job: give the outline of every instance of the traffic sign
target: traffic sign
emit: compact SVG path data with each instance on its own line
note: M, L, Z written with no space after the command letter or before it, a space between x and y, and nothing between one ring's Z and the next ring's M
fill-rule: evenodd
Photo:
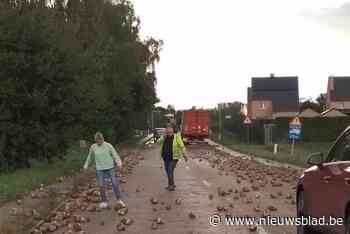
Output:
M290 140L297 140L301 139L302 128L302 124L299 118L297 117L295 117L289 124L289 133L288 135Z
M298 126L294 125L293 127L289 128L289 132L288 135L290 140L297 140L301 139L301 135L302 131L300 130L302 130L300 126Z
M301 126L302 124L299 118L300 117L296 117L288 124L291 126Z
M292 156L294 154L295 144L295 140L299 140L301 139L302 131L302 124L299 118L297 117L295 117L289 124L289 131L288 136L291 141L292 139L292 147L291 152Z
M252 121L251 120L247 115L243 123L246 125L248 125L252 124Z

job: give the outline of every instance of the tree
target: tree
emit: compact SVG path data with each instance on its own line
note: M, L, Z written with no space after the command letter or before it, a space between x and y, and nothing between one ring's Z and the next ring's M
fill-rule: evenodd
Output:
M167 107L168 112L175 115L175 113L176 111L174 106L169 104Z
M307 109L311 109L317 112L320 112L321 110L320 105L318 103L314 102L311 100L307 100L302 103L301 104L299 109L300 111L301 112Z
M5 0L0 2L0 108L2 115L0 119L0 172L21 167L29 167L32 159L51 161L55 157L62 157L72 140L84 138L90 139L94 132L98 130L103 132L108 140L115 143L127 138L135 126L135 121L140 116L145 116L139 121L146 121L147 114L158 100L155 88L156 81L155 64L160 60L160 53L163 42L152 38L141 40L139 36L140 22L130 1L68 0L56 0L52 6L47 5L45 0Z
M159 106L157 107L156 107L153 113L154 113L154 126L157 128L163 128L165 127L167 123L167 118L166 120L165 116L168 112L167 109L160 106Z
M11 117L0 128L4 135L6 146L0 154L4 162L1 162L0 169L18 167L29 167L32 155L40 159L46 159L49 163L54 155L60 156L65 152L69 139L65 138L65 131L73 125L77 113L75 112L76 96L74 92L74 66L76 57L73 51L67 49L63 41L64 37L52 22L56 19L54 14L40 2L22 2L21 15L14 14L17 9L10 8L2 10L0 28L0 60L2 67L0 74L0 87L4 84L6 88L1 90L0 97L3 106ZM46 17L45 21L39 20Z
M211 128L214 132L218 132L219 130L219 119L221 116L222 120L223 130L224 132L232 134L238 136L242 134L243 124L244 117L241 112L241 105L243 105L239 102L235 102L231 103L228 103L219 110L215 108L210 111L210 116ZM230 116L230 118L226 119L225 116ZM219 111L221 111L221 114L219 114Z
M316 100L320 108L320 110L321 112L326 110L327 106L326 108L327 104L327 94L323 93L319 95Z

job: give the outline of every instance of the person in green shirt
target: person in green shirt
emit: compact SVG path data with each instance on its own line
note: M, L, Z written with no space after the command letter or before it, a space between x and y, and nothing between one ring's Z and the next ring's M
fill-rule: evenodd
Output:
M90 163L94 159L96 166L96 172L98 184L100 188L100 192L101 198L100 208L107 208L108 206L106 192L106 188L107 186L105 178L110 178L112 182L112 187L118 203L125 207L125 203L121 199L121 193L119 187L119 182L118 178L115 174L115 165L117 165L118 170L121 171L122 169L122 162L119 155L113 146L109 143L104 141L104 137L103 137L102 133L98 132L95 135L95 141L96 143L91 146L86 161L84 165L84 170L88 169Z

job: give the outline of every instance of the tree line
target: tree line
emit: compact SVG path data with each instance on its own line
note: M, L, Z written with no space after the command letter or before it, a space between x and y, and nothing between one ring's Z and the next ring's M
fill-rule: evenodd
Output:
M2 0L0 6L0 172L30 166L33 159L51 161L56 157L62 158L69 146L70 142L81 137L91 139L92 134L98 130L102 131L111 142L115 143L128 137L133 128L134 123L141 117L140 113L148 113L158 100L155 91L156 78L154 66L160 59L159 55L162 45L162 41L150 38L144 40L140 38L140 20L136 15L132 4L126 0L109 1L93 0L57 0L49 2L45 0Z
M243 135L245 130L243 125L244 117L241 111L241 102L235 102L231 103L227 103L220 108L215 108L210 110L210 128L216 136L220 131L224 135L230 135L238 140L243 140Z

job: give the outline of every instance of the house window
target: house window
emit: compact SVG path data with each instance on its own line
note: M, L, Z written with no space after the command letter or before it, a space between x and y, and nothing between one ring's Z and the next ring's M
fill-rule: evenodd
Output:
M266 108L266 107L264 102L260 102L260 107L259 105L260 110L265 110Z

